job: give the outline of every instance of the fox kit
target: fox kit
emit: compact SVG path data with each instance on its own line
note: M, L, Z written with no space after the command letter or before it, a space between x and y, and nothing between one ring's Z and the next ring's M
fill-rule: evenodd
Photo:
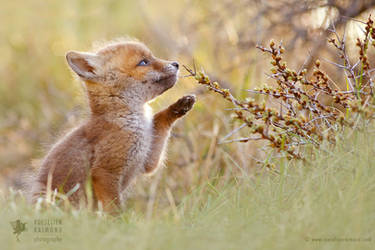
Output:
M72 70L84 81L91 112L86 122L68 134L53 147L44 159L35 179L32 184L31 195L34 202L50 188L69 195L69 200L74 204L87 199L85 189L86 182L91 179L93 198L96 204L101 203L105 211L113 212L121 205L121 194L138 174L154 172L161 160L169 133L175 121L186 114L192 107L195 101L195 97L191 95L184 96L172 105L152 116L149 112L148 102L174 86L178 76L179 64L176 62L163 60L155 57L146 46L138 42L128 41L108 45L94 53L70 52L66 54L67 61Z

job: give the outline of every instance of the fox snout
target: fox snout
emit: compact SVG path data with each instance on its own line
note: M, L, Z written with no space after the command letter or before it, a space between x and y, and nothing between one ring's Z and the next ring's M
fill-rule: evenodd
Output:
M166 63L166 64L163 70L165 74L170 75L178 75L179 69L179 63L175 61L171 62Z
M171 65L174 66L178 71L179 67L179 63L175 61L176 62L172 62Z
M167 63L164 70L165 74L166 75L160 75L156 81L154 82L164 88L162 91L163 92L174 86L178 78L179 66L178 62L174 61L173 62Z
M169 63L167 67L171 69L173 71L178 71L179 69L179 63L176 61L172 61L174 62Z

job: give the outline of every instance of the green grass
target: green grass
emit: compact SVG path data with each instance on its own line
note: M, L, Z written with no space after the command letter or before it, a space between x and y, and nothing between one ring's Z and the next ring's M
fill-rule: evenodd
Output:
M146 213L130 207L120 218L115 218L91 213L84 209L80 211L62 211L54 206L42 212L35 210L14 195L3 199L1 205L0 244L8 249L174 249L374 249L375 211L375 174L374 161L375 139L373 132L367 131L346 136L333 151L322 153L308 164L284 162L279 164L284 170L279 174L273 174L265 170L254 176L241 176L223 187L215 188L214 180L194 190L174 208L169 209L156 207L151 217L147 218ZM44 234L34 232L34 219L57 219L62 219L62 234L56 234L62 239L62 243L34 243L34 238ZM12 232L9 222L18 219L27 223L28 231L22 233L18 243Z

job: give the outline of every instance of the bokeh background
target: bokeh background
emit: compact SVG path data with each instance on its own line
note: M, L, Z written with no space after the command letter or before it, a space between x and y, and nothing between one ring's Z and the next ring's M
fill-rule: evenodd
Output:
M348 51L354 50L354 38L362 35L363 25L358 20L365 21L375 6L375 0L268 0L223 0L139 1L59 0L8 1L2 0L0 12L0 181L2 188L12 187L19 188L24 174L38 167L39 160L53 143L66 131L80 123L87 115L87 108L81 83L74 79L65 61L65 53L70 50L86 51L91 49L95 42L103 42L120 37L134 37L146 43L157 57L177 60L182 64L192 68L194 63L198 69L204 68L207 73L238 96L244 98L248 95L247 89L259 86L268 81L266 74L270 66L268 58L255 48L256 44L268 44L269 40L282 41L287 50L287 59L291 67L298 68L305 66L310 70L315 58L337 59L332 49L327 46L327 37L334 36L328 27L335 27L340 34L347 33ZM209 94L192 79L184 76L188 74L183 68L180 73L181 79L177 85L151 104L156 111L170 104L186 93L196 93L199 99L193 111L176 125L170 141L166 166L152 177L140 178L131 195L129 205L147 211L149 215L155 206L169 206L171 202L177 204L203 182L210 180L214 186L223 186L244 174L257 174L256 162L268 153L263 151L261 143L233 144L219 144L220 140L239 125L232 121L227 109L231 106ZM342 71L323 61L332 79L339 81L342 76Z

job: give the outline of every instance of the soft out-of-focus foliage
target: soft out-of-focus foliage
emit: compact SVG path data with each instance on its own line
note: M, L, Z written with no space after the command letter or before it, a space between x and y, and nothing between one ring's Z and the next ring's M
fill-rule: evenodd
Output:
M315 63L314 70L311 77L306 77L307 69L294 70L287 67L287 63L283 59L285 49L271 40L269 47L257 46L262 52L270 54L272 67L269 76L275 82L273 87L263 86L254 90L246 90L252 94L260 95L264 97L261 102L248 98L244 100L239 100L227 89L222 88L217 82L212 82L204 72L197 72L186 67L187 71L195 78L198 83L206 86L210 90L219 94L233 105L233 114L243 124L229 133L225 138L235 135L244 127L250 128L248 136L224 141L223 143L236 142L245 142L263 140L268 142L266 150L275 153L280 158L280 150L289 159L306 160L306 156L312 155L311 147L321 148L321 146L328 144L328 148L336 146L337 139L342 133L343 128L350 127L354 130L358 129L358 123L371 124L375 118L373 69L368 58L368 52L374 49L375 45L374 39L375 35L373 21L370 16L363 26L365 35L363 39L357 38L356 46L358 50L355 64L351 63L346 50L346 36L340 37L332 26L335 37L328 40L337 51L340 60L330 63L345 71L345 82L336 83L323 71L319 59ZM269 166L270 160L276 156L269 154L268 159L259 162Z
M0 173L3 178L2 183L12 182L19 172L31 166L33 160L43 157L45 150L63 133L84 119L87 109L83 92L79 82L74 80L65 62L64 54L69 50L90 50L92 42L107 40L123 36L131 36L145 42L157 56L178 60L182 64L191 65L194 57L196 63L203 65L213 79L218 79L238 95L247 95L243 90L260 85L264 80L266 71L263 57L254 49L256 43L261 43L272 37L276 40L284 40L284 45L293 47L291 66L302 64L316 43L317 34L324 37L324 23L336 22L338 9L358 10L349 17L360 18L371 12L372 1L261 1L255 0L233 1L201 1L195 0L173 1L139 1L59 0L41 1L2 0L0 12ZM155 111L167 105L185 93L192 92L199 94L194 110L177 125L171 138L168 156L167 167L148 180L140 179L133 192L134 200L128 204L145 208L150 214L154 206L168 206L172 198L177 205L186 194L210 179L217 188L246 173L253 173L258 144L241 144L217 145L218 140L233 129L227 106L209 95L204 94L189 78L182 78L179 84L153 103ZM306 31L309 37L294 39L296 27ZM354 32L355 22L346 19L343 24L337 23L339 30L346 25ZM302 12L291 13L299 8L306 9ZM330 2L332 6L318 7ZM181 76L188 73L182 70Z

